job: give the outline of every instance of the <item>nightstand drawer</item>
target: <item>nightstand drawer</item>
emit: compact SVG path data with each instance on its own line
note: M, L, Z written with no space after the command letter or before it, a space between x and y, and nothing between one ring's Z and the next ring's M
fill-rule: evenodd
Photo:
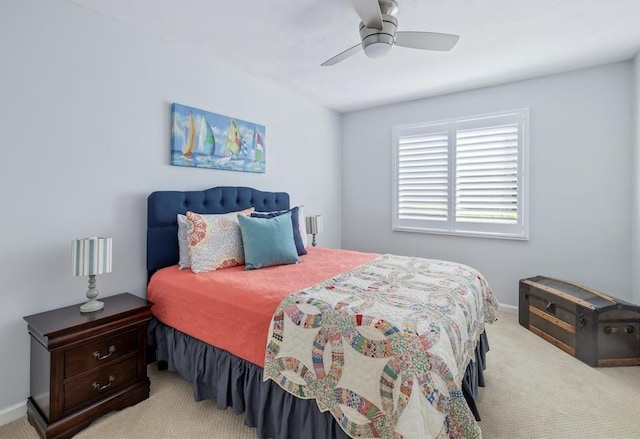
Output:
M65 379L70 378L78 374L96 367L101 366L138 350L138 334L136 329L115 335L65 352L65 360L64 375Z
M94 373L68 383L64 385L64 407L63 409L65 413L75 409L90 401L102 398L107 395L124 387L135 382L137 377L137 357L130 358L101 369Z

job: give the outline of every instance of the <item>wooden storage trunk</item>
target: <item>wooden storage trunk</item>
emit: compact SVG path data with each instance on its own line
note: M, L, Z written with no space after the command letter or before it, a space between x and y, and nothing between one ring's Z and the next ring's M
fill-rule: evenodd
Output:
M521 325L578 359L592 366L623 366L640 365L640 307L577 284L543 276L537 276L519 281L519 321Z

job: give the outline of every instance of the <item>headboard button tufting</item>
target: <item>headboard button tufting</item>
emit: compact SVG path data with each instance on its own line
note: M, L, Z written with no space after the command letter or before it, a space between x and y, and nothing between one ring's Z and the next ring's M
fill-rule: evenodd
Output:
M177 264L179 257L176 235L178 227L177 220L177 214L183 214L188 210L204 210L202 213L217 214L226 213L251 207L265 211L289 209L289 197L287 193L262 192L248 187L218 187L199 191L158 191L151 194L148 198L147 261L147 268L149 276L158 269Z

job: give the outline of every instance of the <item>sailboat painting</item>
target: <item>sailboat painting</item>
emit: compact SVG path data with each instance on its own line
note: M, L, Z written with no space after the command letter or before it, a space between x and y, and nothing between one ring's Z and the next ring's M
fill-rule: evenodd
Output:
M258 124L178 104L173 102L172 107L171 151L171 165L261 173L265 172L265 139L266 128Z

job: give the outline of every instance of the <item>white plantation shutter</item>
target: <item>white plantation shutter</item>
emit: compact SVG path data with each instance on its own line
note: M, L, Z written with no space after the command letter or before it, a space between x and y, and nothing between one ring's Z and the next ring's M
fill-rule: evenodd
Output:
M526 178L528 109L506 113L413 126L394 127L394 175L393 230L486 236L503 238L528 239L528 227L526 203Z
M460 131L456 132L456 220L460 221L505 224L517 224L518 210L518 124L503 126Z
M448 216L448 196L447 192L448 182L448 131L412 136L407 136L400 139L398 147L398 214L400 218L406 219L446 221Z

